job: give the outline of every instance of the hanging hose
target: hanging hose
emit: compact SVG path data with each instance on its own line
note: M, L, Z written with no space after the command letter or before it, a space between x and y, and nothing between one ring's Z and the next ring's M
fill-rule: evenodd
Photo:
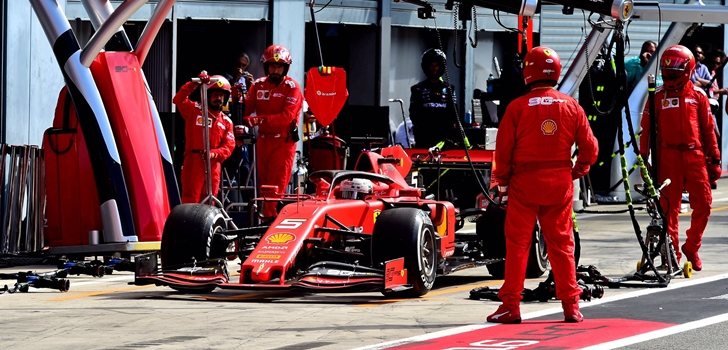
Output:
M312 23L316 37L317 44L320 61L320 66L323 67L324 63L321 45L319 33L317 26L317 24L315 18L315 12L314 10L315 0L310 0L309 3L310 12Z
M487 189L488 185L484 183L474 165L469 151L471 146L463 128L456 105L455 104L453 87L449 82L449 73L447 68L447 64L445 64L444 71L444 77L445 83L448 88L449 93L454 112L458 132L463 142L463 149L469 166L480 190L490 204L495 205L501 205L491 197ZM435 17L433 21L440 50L443 50L442 41ZM459 45L455 41L454 46ZM438 170L439 177L441 175ZM457 29L455 29L455 30L457 34Z
M624 47L623 26L623 22L618 22L614 34L616 38L616 67L617 77L620 87L618 90L618 98L625 110L628 129L632 141L632 148L636 156L636 163L645 184L646 193L651 200L655 200L658 196L646 166L639 152L639 149L631 119L626 92L626 78L624 64ZM624 137L623 125L620 123L618 129L619 151L625 196L634 231L643 254L647 261L647 267L650 268L657 278L659 286L666 286L669 281L659 273L654 265L653 257L648 254L648 248L645 244L639 224L636 218L635 210L633 205L625 155L625 149L623 141ZM657 201L658 214L662 217L662 212ZM659 242L663 241L662 235ZM665 231L664 224L663 231Z

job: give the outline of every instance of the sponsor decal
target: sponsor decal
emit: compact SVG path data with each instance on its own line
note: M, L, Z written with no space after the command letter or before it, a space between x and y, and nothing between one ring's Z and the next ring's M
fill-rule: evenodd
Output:
M543 97L534 97L529 99L528 102L528 106L545 105L551 105L555 103L562 103L567 101L563 99L554 98L549 96L545 96Z
M196 118L195 124L198 126L203 126L203 117L200 115L199 114ZM212 125L213 121L212 119L208 118L207 119L207 124L208 126Z
M666 109L675 108L679 107L679 98L666 98L662 100L662 109Z
M115 72L120 73L128 72L129 71L129 67L127 66L115 66Z
M288 248L287 246L283 245L265 245L260 248L261 252L263 252L267 250L275 251L276 250L287 250Z
M274 92L273 94L272 92L272 97L277 98L278 98L286 96L282 93L278 92Z
M285 244L295 239L295 235L294 235L290 233L284 233L280 232L282 233L277 233L266 237L266 239L269 243L274 244Z
M335 91L329 92L324 92L320 90L317 90L316 93L319 96L336 96L337 93Z
M685 100L686 104L697 104L697 100L696 100L692 98L686 98Z
M266 263L272 263L276 262L275 260L267 259L251 259L251 263L255 264L259 264L263 265Z
M557 125L555 121L551 119L547 119L542 122L541 126L541 130L544 135L549 136L554 135L554 134L557 129Z
M270 98L270 90L258 90L256 95L256 99L259 100L269 100Z
M255 258L260 259L280 259L281 255L277 254L261 254L263 253L255 255Z
M292 87L292 89L296 87L296 83L295 82L291 80L288 80L284 83L287 84L291 89Z

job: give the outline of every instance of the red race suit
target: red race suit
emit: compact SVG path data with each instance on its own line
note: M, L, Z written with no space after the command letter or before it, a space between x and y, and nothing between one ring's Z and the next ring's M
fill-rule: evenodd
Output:
M270 185L277 186L277 193L285 193L290 180L295 155L297 138L292 136L292 129L297 126L303 103L303 98L300 86L294 79L288 76L284 76L279 84L275 84L269 81L268 77L257 79L249 90L245 102L245 120L250 124L250 118L252 113L261 120L258 131L258 139L256 145L256 164L259 181L258 185ZM262 214L267 217L276 216L275 203L265 203Z
M181 176L182 198L182 203L199 203L206 197L205 180L205 171L203 137L203 127L202 109L200 104L190 100L189 95L200 85L193 82L186 82L174 97L173 101L185 122L185 150ZM212 125L209 132L211 163L212 194L216 196L219 190L221 175L221 163L232 154L235 143L232 121L221 111L209 111L208 125Z
M537 219L541 226L555 280L557 297L567 304L578 303L581 291L576 282L572 215L573 180L586 174L598 156L598 143L590 128L584 111L574 99L550 87L537 87L509 104L498 131L496 145L494 177L499 186L509 186L505 228L506 242L505 281L498 295L505 305L517 305L521 299L535 223ZM574 142L579 150L576 164L572 166L571 155Z
M714 123L708 98L702 90L694 86L692 82L687 82L681 90L671 92L659 87L655 95L655 105L657 136L657 151L658 183L670 178L671 182L662 192L660 203L665 214L666 225L678 258L682 255L679 248L678 221L683 189L689 193L690 205L693 209L690 226L686 232L685 247L692 252L697 252L701 245L702 237L711 212L712 196L707 169L706 159L720 160L720 153L714 131ZM643 112L641 121L640 152L646 160L650 151L650 118L648 105Z

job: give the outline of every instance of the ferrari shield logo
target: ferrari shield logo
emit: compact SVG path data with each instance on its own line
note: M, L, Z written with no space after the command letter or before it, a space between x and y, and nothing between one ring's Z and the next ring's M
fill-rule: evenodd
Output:
M373 213L373 222L376 222L378 218L381 213L381 210L375 210Z

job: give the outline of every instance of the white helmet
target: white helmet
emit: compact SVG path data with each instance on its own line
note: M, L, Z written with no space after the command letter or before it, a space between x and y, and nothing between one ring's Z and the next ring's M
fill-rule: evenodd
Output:
M368 194L373 194L373 184L370 180L358 178L353 179L349 179L342 181L340 188L340 198L345 199L362 199Z

